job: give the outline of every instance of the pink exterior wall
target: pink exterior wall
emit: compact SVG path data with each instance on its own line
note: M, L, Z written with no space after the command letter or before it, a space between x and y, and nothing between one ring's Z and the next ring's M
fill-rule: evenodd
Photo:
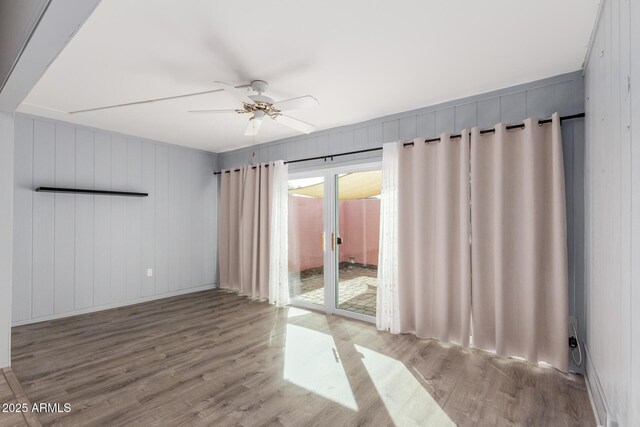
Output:
M339 200L339 229L344 242L340 249L340 262L348 261L352 256L357 263L372 265L377 265L379 232L380 204L379 199ZM323 228L323 199L295 196L289 195L289 271L299 271L323 265L323 254L321 244L321 235Z
M323 199L295 196L289 195L289 219L288 223L289 245L289 271L301 271L308 268L315 267L323 266L323 253L321 245L321 234L323 230Z
M352 256L356 263L371 265L377 265L378 259L379 235L380 213L380 199L360 199L358 200L349 200L339 201L339 225L340 235L343 239L344 243L340 248L340 254L339 258L340 262L349 261Z

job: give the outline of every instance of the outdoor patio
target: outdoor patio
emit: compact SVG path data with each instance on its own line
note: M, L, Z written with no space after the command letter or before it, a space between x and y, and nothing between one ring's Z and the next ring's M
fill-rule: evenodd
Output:
M338 308L353 312L371 316L375 316L376 312L377 267L342 262L339 269L339 303ZM298 274L292 274L290 285L291 296L297 300L320 305L324 305L324 280L322 267L305 269Z

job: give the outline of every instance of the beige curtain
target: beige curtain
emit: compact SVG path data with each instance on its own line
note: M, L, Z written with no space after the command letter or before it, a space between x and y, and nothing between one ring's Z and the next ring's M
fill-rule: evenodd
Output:
M273 163L242 167L239 172L221 172L219 236L218 243L220 270L220 287L235 290L242 294L258 298L267 298L269 294L269 238L271 203L271 197L274 166Z
M413 147L400 147L398 171L398 313L401 332L411 332L422 338L434 338L467 346L469 342L471 291L469 238L470 228L469 131L463 130L460 138L451 139L449 134L442 134L439 142L424 143L424 139L415 139Z
M565 196L563 161L559 114L553 114L552 123L539 126L537 120L526 119L524 128L507 131L504 124L497 125L494 132L481 135L478 129L472 129L471 146L472 241L473 303L472 309L473 329L473 346L494 351L501 355L522 357L531 362L545 361L564 371L568 369L567 343L568 305Z

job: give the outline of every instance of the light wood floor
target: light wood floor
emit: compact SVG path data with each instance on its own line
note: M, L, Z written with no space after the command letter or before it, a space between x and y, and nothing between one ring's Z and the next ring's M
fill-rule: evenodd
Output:
M377 331L373 325L294 308L278 309L263 302L252 301L225 291L212 290L60 320L18 327L13 330L13 369L31 402L70 402L72 412L37 415L43 424L86 425L293 425L530 425L595 425L583 378L478 351L443 344L432 340L418 340L408 335L395 336Z

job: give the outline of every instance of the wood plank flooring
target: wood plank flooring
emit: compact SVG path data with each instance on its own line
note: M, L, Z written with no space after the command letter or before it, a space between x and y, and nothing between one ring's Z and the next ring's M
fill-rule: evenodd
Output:
M37 414L43 425L240 425L244 426L361 425L595 425L583 378L478 351L404 335L397 336L378 332L373 325L294 308L278 308L222 290L211 290L85 315L18 327L13 329L13 370L31 401L71 403L71 413Z
M18 401L5 377L2 369L0 369L0 404L5 404L14 405L18 404ZM0 426L27 426L26 421L21 413L11 411L7 412L0 412ZM0 408L1 410L5 408Z
M0 371L0 406L0 427L11 426L39 427L41 425L35 414L29 410L23 411L23 406L31 410L31 404L14 374L12 368L2 368Z

